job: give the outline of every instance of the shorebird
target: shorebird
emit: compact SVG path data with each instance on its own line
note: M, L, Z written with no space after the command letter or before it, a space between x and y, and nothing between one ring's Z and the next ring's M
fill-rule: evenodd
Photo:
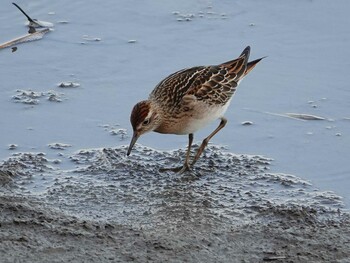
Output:
M148 100L144 100L139 102L133 107L130 118L133 129L133 135L127 153L128 157L134 145L140 136L151 131L167 134L188 135L189 141L184 164L182 167L166 169L181 173L189 170L197 161L210 140L215 135L226 125L227 121L224 115L228 107L240 81L253 69L262 58L248 62L251 47L247 46L238 58L218 65L206 66L198 66L181 70L170 75L160 82L154 89L149 96ZM217 119L220 119L220 124L210 135L203 140L191 164L189 160L191 148L195 132Z

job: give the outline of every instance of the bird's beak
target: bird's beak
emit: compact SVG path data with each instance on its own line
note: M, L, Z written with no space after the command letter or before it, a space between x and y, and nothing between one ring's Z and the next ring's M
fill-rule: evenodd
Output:
M131 141L127 152L127 156L129 156L134 145L139 137L138 133L135 131L134 130L133 136Z

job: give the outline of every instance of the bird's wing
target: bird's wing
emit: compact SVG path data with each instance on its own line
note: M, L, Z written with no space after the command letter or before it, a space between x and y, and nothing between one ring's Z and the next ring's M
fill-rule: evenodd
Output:
M187 92L188 95L194 95L198 100L202 100L209 104L224 104L228 102L236 90L240 80L244 77L247 68L247 64L250 52L250 47L246 47L241 54L237 59L226 62L216 66L210 66L205 68L200 76L198 76L196 80L192 86Z
M159 83L149 96L164 100L164 103L175 107L188 98L195 98L198 100L202 100L209 104L225 104L233 95L239 82L245 75L250 48L248 46L242 53L239 58L214 66L200 66L181 70L172 74Z
M162 102L169 105L177 106L182 102L182 98L186 95L189 90L193 89L194 86L198 85L196 80L200 76L205 72L206 67L198 66L200 67L194 67L181 70L174 73L170 75L160 82L154 89L150 95L150 98L155 98L158 102Z

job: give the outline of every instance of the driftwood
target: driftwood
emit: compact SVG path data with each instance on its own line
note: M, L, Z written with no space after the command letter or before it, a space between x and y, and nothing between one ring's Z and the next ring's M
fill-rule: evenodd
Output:
M36 31L37 32L32 33L19 37L16 38L7 42L0 44L0 49L1 49L13 46L21 43L38 40L42 38L46 33L50 32L50 29L48 28L44 28L44 29Z

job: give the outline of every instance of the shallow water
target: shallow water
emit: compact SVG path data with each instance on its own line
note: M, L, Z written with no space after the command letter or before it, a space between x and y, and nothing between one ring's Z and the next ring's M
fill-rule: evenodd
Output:
M34 18L55 23L54 29L41 40L18 45L16 53L9 49L0 50L1 81L0 98L0 110L4 113L0 119L0 158L4 160L14 152L44 152L46 158L55 160L86 148L94 155L99 154L94 148L113 147L129 144L130 134L129 114L134 103L144 98L160 80L176 70L191 66L219 63L236 57L247 44L252 46L252 59L268 55L241 84L226 116L230 123L212 140L215 145L227 145L227 151L239 154L263 155L274 159L270 168L275 175L280 172L296 175L331 196L342 196L348 208L350 203L349 189L350 185L349 147L350 115L348 111L350 98L347 79L350 33L347 25L349 1L338 1L337 5L329 6L328 1L311 1L284 3L276 0L269 3L220 1L162 1L124 1L116 3L112 1L61 1L55 2L40 0L18 4ZM0 27L2 43L26 33L25 18L9 1L4 1L1 6ZM35 175L30 190L45 191L59 181L63 190L69 193L68 182L60 181L69 169L75 169L70 161L63 158L59 165L52 163L54 168L43 181ZM184 148L187 143L187 136L149 134L140 139L139 143L161 150L161 154L166 156L172 153L170 149ZM269 113L284 114L288 112L321 116L326 119L321 121L306 121L287 118ZM103 170L99 176L83 186L89 189L93 183L100 184L100 190L108 186ZM213 125L195 135L195 140L202 140L217 124ZM267 198L273 200L289 195L288 191L274 192ZM85 177L75 172L68 175L76 182L83 182ZM186 184L177 185L179 179L172 175L172 187L184 187L186 196ZM75 87L59 87L62 82L81 84ZM57 143L72 145L61 149L51 149ZM210 193L215 190L216 184L203 188ZM71 193L85 190L73 185ZM126 184L140 186L136 178ZM254 125L240 125L245 121L251 121ZM226 174L230 183L237 182ZM150 181L156 184L156 179L152 177ZM139 158L133 154L129 159ZM131 214L137 210L135 205ZM214 174L221 173L219 168ZM150 160L151 168L155 164ZM300 201L302 196L296 195ZM257 188L262 191L270 190Z

